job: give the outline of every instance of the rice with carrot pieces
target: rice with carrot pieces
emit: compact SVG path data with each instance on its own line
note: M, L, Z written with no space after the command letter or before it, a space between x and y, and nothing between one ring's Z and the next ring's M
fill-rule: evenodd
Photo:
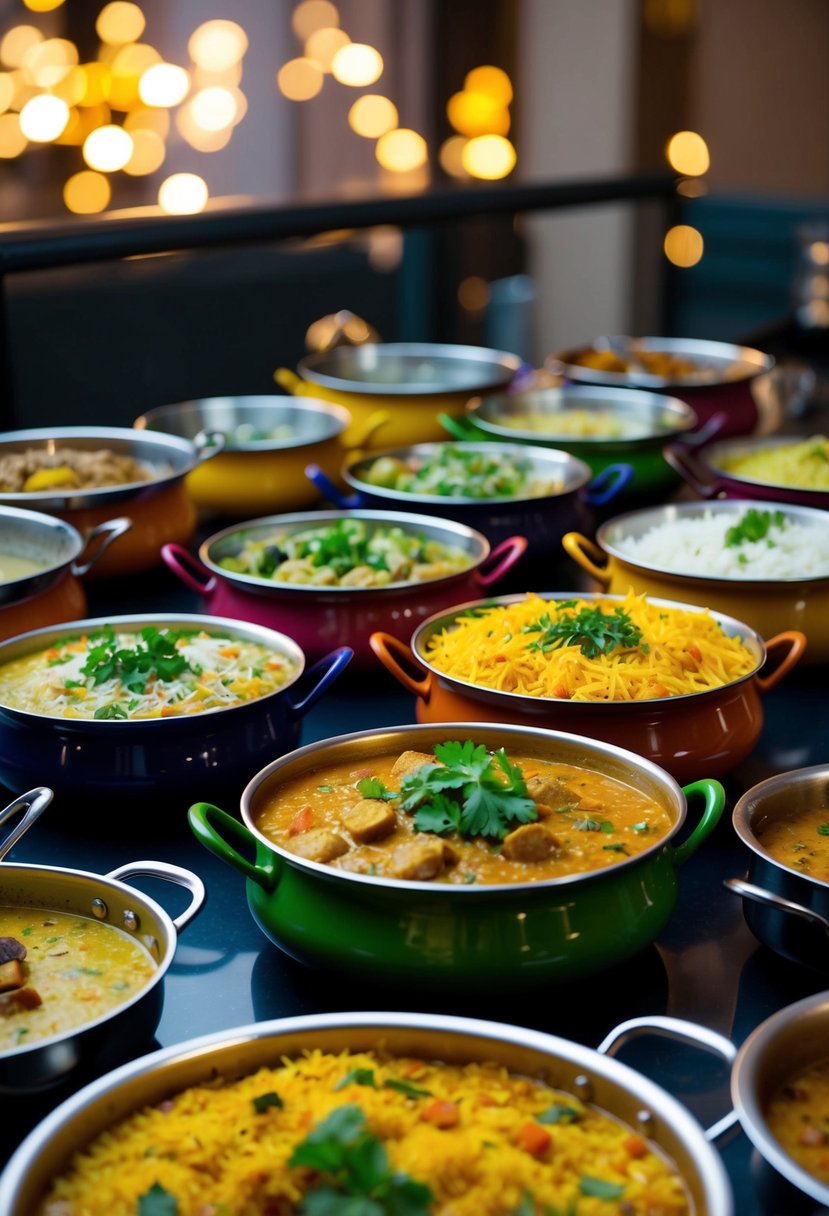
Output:
M640 1135L601 1111L548 1086L511 1074L494 1063L451 1065L369 1052L332 1054L314 1051L238 1080L219 1080L185 1090L177 1096L142 1110L98 1136L53 1183L36 1216L140 1216L151 1211L175 1216L285 1216L289 1213L358 1212L360 1199L374 1213L406 1212L410 1216L542 1216L550 1210L596 1216L692 1216L690 1196L674 1165Z
M758 656L738 637L728 636L710 612L664 607L630 591L625 598L548 600L532 593L516 603L483 605L457 616L448 627L429 638L423 657L441 673L484 688L531 697L597 702L646 700L687 695L720 687L750 674L758 665Z

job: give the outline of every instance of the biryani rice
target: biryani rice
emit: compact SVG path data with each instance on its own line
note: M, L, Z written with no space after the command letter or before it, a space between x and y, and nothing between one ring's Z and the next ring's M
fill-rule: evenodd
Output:
M641 1216L658 1211L661 1216L691 1216L689 1195L674 1166L631 1128L573 1097L489 1063L457 1066L369 1053L327 1054L317 1050L235 1081L219 1080L189 1089L155 1107L147 1107L102 1134L73 1158L70 1169L55 1180L36 1213L42 1216L136 1216L140 1198L157 1185L175 1199L177 1216L252 1216L300 1211L304 1196L332 1179L287 1163L299 1143L338 1107L358 1105L366 1117L368 1131L385 1145L391 1169L429 1186L435 1198L428 1211L437 1216L507 1216L532 1199L536 1211L570 1209L577 1199L579 1216ZM457 1104L458 1125L443 1129L429 1120L427 1108L437 1100ZM530 1122L550 1136L544 1151L536 1155L523 1146L521 1129ZM556 1103L573 1112L572 1121L537 1122ZM403 1080L429 1093L412 1096L383 1086L388 1079ZM276 1092L283 1103L257 1114L253 1100ZM341 1082L357 1069L372 1070L374 1085ZM585 1193L585 1179L604 1183L605 1197Z
M813 490L829 490L829 441L824 435L817 435L801 442L762 447L754 451L733 454L722 459L719 467L742 478L766 484Z

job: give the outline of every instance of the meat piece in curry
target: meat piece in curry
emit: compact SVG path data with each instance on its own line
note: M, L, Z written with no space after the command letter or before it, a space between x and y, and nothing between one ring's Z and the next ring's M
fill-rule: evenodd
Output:
M536 755L505 754L468 741L437 744L433 753L410 750L371 757L356 768L354 757L311 770L269 788L268 796L253 810L257 828L271 841L298 856L366 876L461 885L539 882L604 869L650 849L673 829L671 814L648 793L602 773Z

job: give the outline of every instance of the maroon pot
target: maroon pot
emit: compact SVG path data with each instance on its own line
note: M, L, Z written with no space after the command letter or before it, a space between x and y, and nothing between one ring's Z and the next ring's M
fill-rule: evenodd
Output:
M725 470L721 463L730 457L802 442L798 436L755 438L718 442L700 451L695 451L679 444L668 444L664 450L665 459L701 497L761 500L829 510L829 491L763 482Z

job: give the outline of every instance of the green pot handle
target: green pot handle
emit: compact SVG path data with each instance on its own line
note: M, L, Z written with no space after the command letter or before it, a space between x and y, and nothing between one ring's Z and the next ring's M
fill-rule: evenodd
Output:
M454 418L444 413L438 414L438 420L445 430L456 440L463 441L491 440L492 436L478 428L469 417Z
M232 816L212 804L201 802L192 805L188 812L188 821L195 836L204 847L215 856L241 872L244 876L269 892L275 889L281 877L282 864L277 855L267 850L268 861L263 864L250 862L238 851L238 847L253 848L260 854L260 843L247 827Z
M726 798L724 788L718 781L711 779L703 779L683 787L683 793L688 801L697 796L704 798L704 805L699 822L685 842L672 850L671 856L675 868L679 867L692 856L717 825L724 809Z

